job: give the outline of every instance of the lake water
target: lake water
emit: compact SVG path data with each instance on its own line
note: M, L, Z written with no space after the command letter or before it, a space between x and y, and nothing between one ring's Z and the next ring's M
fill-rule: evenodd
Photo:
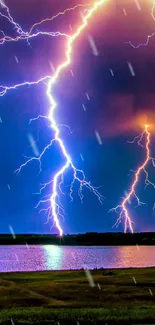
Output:
M28 246L24 245L14 246L0 246L0 272L25 271L54 270L80 269L86 266L88 269L99 268L117 268L142 267L155 266L155 246L88 246L66 246L44 245L34 245Z

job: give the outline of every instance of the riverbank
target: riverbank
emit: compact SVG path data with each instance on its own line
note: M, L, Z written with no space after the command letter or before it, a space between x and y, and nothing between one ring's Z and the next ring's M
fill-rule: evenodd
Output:
M76 271L60 271L42 272L20 273L0 273L0 322L3 324L9 324L10 320L16 324L55 324L56 321L62 324L88 324L106 324L155 324L155 268L148 268L144 269L101 270L90 271L95 285L91 288L89 279L84 270Z
M155 233L126 233L97 233L93 233L77 234L72 234L64 235L61 237L57 235L50 234L46 235L38 234L0 234L0 245L26 245L24 244L33 245L59 245L64 246L62 245L68 246L66 245L73 246L107 246L142 245L155 245Z

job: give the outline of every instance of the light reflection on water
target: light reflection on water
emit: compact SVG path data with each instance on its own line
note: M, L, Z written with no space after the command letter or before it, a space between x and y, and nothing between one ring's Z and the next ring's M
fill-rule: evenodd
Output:
M48 245L46 246L42 246L44 251L45 259L45 269L49 270L58 269L62 269L63 251L61 247L60 246L52 245Z
M85 265L88 269L99 268L114 268L137 267L155 266L155 246L139 246L139 248L136 246L69 246L43 245L32 245L28 247L25 245L13 246L0 246L0 272L23 271L51 270L74 269L82 269Z

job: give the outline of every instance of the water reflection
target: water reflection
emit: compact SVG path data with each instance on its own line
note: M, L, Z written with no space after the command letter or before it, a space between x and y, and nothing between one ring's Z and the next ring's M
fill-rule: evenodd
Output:
M61 269L62 267L63 250L61 246L51 245L45 245L47 246L43 246L45 257L45 266L47 270L52 270Z
M150 266L154 266L155 264L155 247L153 246L138 246L140 247L134 246L122 246L115 252L116 254L116 258L117 264L116 264L118 268L134 267L140 267L144 266L145 267Z
M28 247L25 245L20 245L18 246L0 246L0 272L23 271L55 270L61 269L80 269L86 266L88 269L99 268L113 268L136 267L140 267L155 266L155 246L138 246L105 246L107 247L100 246L96 247L80 246L66 246L44 245L33 245Z

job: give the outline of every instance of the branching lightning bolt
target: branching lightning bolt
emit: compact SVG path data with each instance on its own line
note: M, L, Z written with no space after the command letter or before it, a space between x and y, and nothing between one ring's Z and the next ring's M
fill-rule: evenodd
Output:
M90 18L91 18L97 9L102 6L105 0L100 0L95 2L92 8L83 16L83 20L82 24L78 27L76 32L71 36L67 36L66 59L63 63L59 65L55 72L53 76L46 76L41 78L37 81L32 82L28 82L28 81L8 87L9 86L0 86L0 95L3 96L8 90L13 89L26 85L32 85L37 84L42 81L47 81L47 91L46 93L50 103L50 108L49 113L47 117L43 116L38 116L38 118L44 117L48 119L50 123L51 129L54 130L55 136L51 141L43 150L39 157L34 157L28 158L28 160L19 167L16 172L18 173L29 163L36 160L39 164L41 171L41 160L46 151L51 147L53 142L58 143L65 161L61 168L57 171L53 178L48 183L44 184L40 190L40 193L48 186L52 185L52 190L50 195L46 198L40 201L37 206L43 203L48 203L49 205L46 211L48 211L48 218L53 218L55 225L59 231L60 236L62 236L63 232L62 228L59 221L59 217L64 213L62 205L60 201L61 185L63 181L65 172L71 169L73 174L73 179L70 188L70 197L72 201L73 188L76 181L79 183L79 188L78 192L81 200L83 199L83 187L87 188L97 196L98 200L102 203L103 197L99 192L97 188L93 187L90 182L86 180L85 175L83 171L75 167L72 160L60 135L59 127L54 117L54 113L57 106L57 104L52 94L53 85L55 84L60 76L61 72L70 65L72 56L73 46L75 41L80 35L86 27ZM20 38L28 38L32 36L28 33L23 32L19 25L17 23L16 28ZM6 8L9 19L10 21L10 14L9 9ZM36 24L34 24L29 33L31 33ZM64 14L65 12L60 14Z
M0 44L4 44L6 42L16 42L20 40L27 40L29 45L29 40L40 35L53 36L64 36L68 37L68 35L64 33L56 32L48 32L38 31L34 33L32 33L32 30L38 26L41 25L46 22L51 21L52 21L60 16L62 16L66 14L67 12L72 11L80 7L85 7L89 5L85 4L80 4L73 6L75 7L68 8L61 12L51 17L43 19L39 22L34 23L30 29L29 32L24 32L20 25L16 22L14 20L10 13L10 11L8 7L6 6L2 0L0 0L0 4L2 7L2 8L6 9L7 14L4 14L0 12L0 16L4 17L5 18L12 24L18 35L16 37L12 37L5 35L4 31L0 31L1 32L3 37L0 38Z
M13 26L17 31L18 34L24 34L24 32L21 27L18 23L14 21L13 17L11 15L9 8L5 3L3 0L0 0L0 6L5 9L7 14L2 14L4 13L0 12L0 16L6 18Z
M122 201L121 204L110 210L116 212L121 211L115 224L117 227L123 218L124 218L125 222L124 223L124 232L126 232L128 228L133 234L134 231L133 226L133 222L130 216L130 214L127 207L128 202L133 198L136 198L138 205L144 204L146 203L141 202L139 198L136 193L136 188L139 182L140 177L142 172L144 172L145 176L145 186L151 185L154 189L155 188L155 184L149 180L149 177L148 172L146 169L148 165L149 162L152 161L154 167L154 158L151 157L150 150L150 139L151 135L149 129L149 125L147 124L146 123L143 133L136 137L134 139L131 143L137 141L138 145L143 146L142 142L145 138L145 147L144 145L145 151L145 158L142 164L140 165L135 173L134 179L132 183L129 191L126 196Z
M146 41L144 43L140 43L136 45L135 45L130 41L125 42L125 44L128 44L132 47L136 49L141 47L143 46L147 46L149 44L150 40L154 35L155 37L155 32L151 33L153 34L148 35ZM151 11L151 15L153 19L154 21L155 19L154 13L155 7L155 2L153 2L152 10Z

